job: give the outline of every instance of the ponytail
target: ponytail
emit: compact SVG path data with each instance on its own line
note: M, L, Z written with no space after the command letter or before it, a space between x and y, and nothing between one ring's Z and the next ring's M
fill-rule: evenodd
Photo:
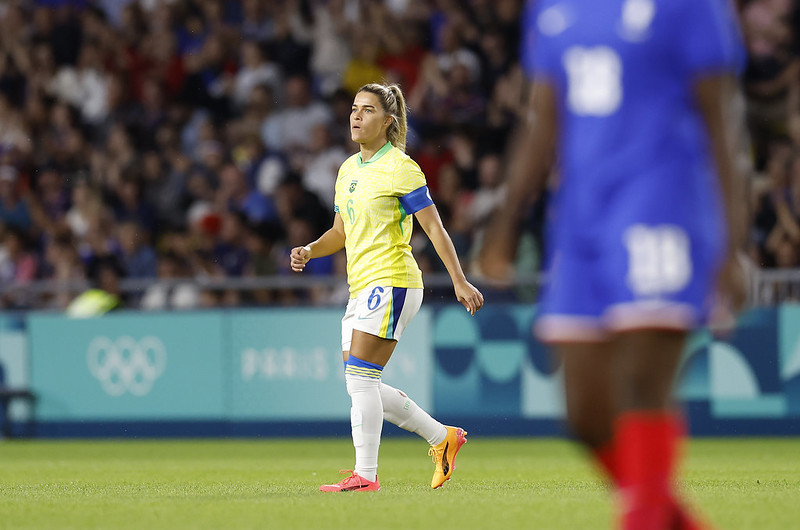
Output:
M368 92L376 95L380 99L384 112L390 115L393 119L387 130L387 140L391 142L393 146L405 152L406 146L406 140L408 127L407 122L407 108L404 96L400 87L396 84L392 84L388 85L376 83L371 83L361 87L357 92Z
M389 126L387 133L387 138L391 141L393 145L405 153L406 148L407 128L408 130L407 117L407 108L404 96L400 87L396 84L388 85L388 90L393 94L394 104L394 112L389 113L393 116L393 121Z

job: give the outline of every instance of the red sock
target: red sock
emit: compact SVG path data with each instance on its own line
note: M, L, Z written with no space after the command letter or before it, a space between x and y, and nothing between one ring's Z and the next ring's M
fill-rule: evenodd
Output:
M674 507L672 487L673 471L675 460L677 434L673 414L661 412L639 411L622 414L616 423L617 467L619 475L619 483L624 486L623 510L620 527L624 530L665 530L669 528Z
M615 489L625 487L620 482L620 475L617 454L617 444L613 441L607 445L599 448L593 448L591 451L594 461L599 469L609 480ZM680 504L675 496L671 495L669 500L671 516L670 530L699 530L703 528L692 517L691 513L685 507ZM675 435L677 447L686 434L686 428L685 423L680 415L672 415L672 424Z
M613 442L601 448L592 448L591 450L593 458L599 468L611 482L614 487L619 487L619 475L616 454L616 446Z

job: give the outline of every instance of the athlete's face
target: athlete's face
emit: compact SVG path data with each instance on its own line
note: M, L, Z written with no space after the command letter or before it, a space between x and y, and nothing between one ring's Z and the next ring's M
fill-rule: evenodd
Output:
M386 132L391 122L392 117L386 114L382 107L378 96L370 92L359 92L355 97L352 107L350 118L351 137L353 141L360 144L385 143L386 139ZM383 142L379 142L382 138Z

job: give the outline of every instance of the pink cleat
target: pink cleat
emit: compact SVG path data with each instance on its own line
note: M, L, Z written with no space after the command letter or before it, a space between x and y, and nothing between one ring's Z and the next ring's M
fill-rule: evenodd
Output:
M335 484L324 485L320 486L320 491L325 492L363 491L380 491L380 486L378 478L373 482L367 480L361 477L351 470L341 470L339 474L345 474L350 473L350 476Z

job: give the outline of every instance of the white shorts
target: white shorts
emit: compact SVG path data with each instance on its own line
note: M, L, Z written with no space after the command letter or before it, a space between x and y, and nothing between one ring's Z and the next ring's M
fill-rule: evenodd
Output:
M353 330L357 330L383 338L399 340L404 330L420 309L423 297L423 289L394 287L376 286L364 290L355 298L349 300L342 322L342 351L349 351L352 339Z

